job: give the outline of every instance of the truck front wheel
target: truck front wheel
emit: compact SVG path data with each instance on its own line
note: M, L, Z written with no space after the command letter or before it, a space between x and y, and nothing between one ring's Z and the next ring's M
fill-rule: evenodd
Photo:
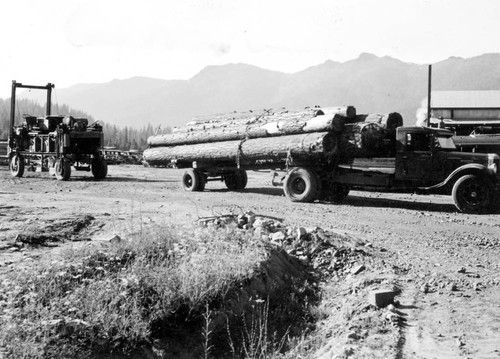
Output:
M488 181L475 175L465 175L457 180L452 189L452 195L455 205L461 212L474 214L483 213L488 210L492 200L492 188Z
M22 177L24 173L25 165L23 156L19 154L14 154L10 159L9 164L9 168L12 176L15 177Z
M189 169L184 172L182 180L182 184L185 191L203 191L205 187L206 182L204 176L200 171L193 169Z
M311 202L316 199L318 192L319 186L318 182L317 177L315 173L305 168L297 168L293 170L286 176L284 186L284 190L286 197L290 199L293 202Z

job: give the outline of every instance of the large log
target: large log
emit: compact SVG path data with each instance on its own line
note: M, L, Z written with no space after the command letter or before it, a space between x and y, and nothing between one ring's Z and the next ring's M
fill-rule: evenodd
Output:
M340 136L340 142L343 154L348 159L364 157L370 158L375 157L387 157L394 156L395 150L395 132L385 128L385 124L374 122L360 122L358 123L345 124L344 129Z
M316 116L312 113L304 113L284 114L263 117L258 124L249 124L242 126L232 126L225 128L218 128L186 132L181 132L152 136L148 138L148 143L150 147L164 146L173 146L189 144L206 143L246 139L275 136L299 134L314 132L323 132L330 131L341 132L345 121L344 117L337 114L332 115L331 113Z
M349 121L346 122L353 123L364 122L377 123L382 127L391 131L395 131L397 127L403 126L403 119L401 115L396 112L386 114L361 114L357 115Z
M332 117L338 115L351 120L356 117L356 109L352 106L341 106L339 107L331 107L321 108L317 107L311 108L307 108L303 110L290 110L282 109L278 111L274 111L271 109L259 111L239 112L235 112L195 117L192 121L188 122L185 127L174 127L173 133L197 131L235 127L242 127L261 124L262 125L271 122L301 120L306 121L316 116L325 115Z
M246 139L251 138L266 137L267 133L264 128L254 127L255 128L239 127L241 128L227 129L217 129L202 131L184 132L180 132L169 134L158 135L149 137L147 141L150 147L167 146L173 146L189 144L206 143Z
M356 117L356 110L354 106L343 106L339 107L333 107L319 108L316 113L316 116L321 115L325 115L332 116L339 115L343 117L345 117L349 119L352 119Z
M298 159L303 160L309 160L321 158L332 155L336 150L337 141L333 134L326 132L306 134L232 141L175 146L153 147L145 150L143 154L145 161L152 166L165 166L174 161L187 163L196 161L211 164L215 163L228 162L235 164L250 165L260 162L273 163L283 163L287 161Z

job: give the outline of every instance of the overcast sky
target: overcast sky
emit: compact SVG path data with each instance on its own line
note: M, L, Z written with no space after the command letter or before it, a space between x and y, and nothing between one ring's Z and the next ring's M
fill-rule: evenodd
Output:
M246 63L269 69L287 72L295 72L331 60L343 62L356 58L364 51L381 56L388 55L404 61L422 64L435 63L451 56L472 57L485 53L500 52L500 1L495 0L287 0L93 0L13 0L4 2L0 11L1 50L0 55L0 97L9 98L12 79L27 84L42 85L52 81L58 89L81 83L92 83L143 76L165 79L189 79L207 65L234 63Z

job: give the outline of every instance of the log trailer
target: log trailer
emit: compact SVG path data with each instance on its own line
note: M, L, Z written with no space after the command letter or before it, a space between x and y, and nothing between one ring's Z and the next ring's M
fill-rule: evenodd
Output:
M244 138L239 141L227 141L158 147L152 146L143 153L147 163L154 166L170 165L179 168L187 168L182 179L183 188L188 191L202 191L209 180L222 180L230 190L243 190L247 184L246 170L266 169L282 171L280 184L284 187L284 195L293 202L311 202L317 200L327 200L339 202L346 198L351 189L390 192L452 195L457 210L469 213L484 213L490 211L498 202L500 157L496 154L458 152L452 139L453 133L449 130L424 127L409 127L397 126L387 129L380 135L374 123L343 123L348 120L344 118L340 121L334 121L335 126L327 126L328 131L273 137ZM156 138L147 141L152 144Z
M64 116L51 114L51 93L54 85L50 83L44 86L26 85L13 81L12 86L10 121L10 133L8 141L7 153L10 171L13 177L22 177L26 169L38 172L50 172L59 180L65 181L70 178L72 166L75 170L91 171L95 179L101 179L107 177L107 164L102 154L103 140L102 127L96 122L89 125L87 118L77 118L68 115ZM19 88L45 90L47 94L46 115L42 117L38 117L30 115L23 115L23 123L15 125L16 97L16 90Z

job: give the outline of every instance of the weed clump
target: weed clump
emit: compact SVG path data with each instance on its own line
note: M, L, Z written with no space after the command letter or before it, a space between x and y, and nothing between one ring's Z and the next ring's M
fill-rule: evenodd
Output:
M220 353L229 349L233 356L246 356L264 348L264 339L255 340L265 331L255 329L255 323L266 323L266 331L269 314L276 310L277 319L273 323L283 322L287 329L280 331L280 338L285 338L291 321L283 318L285 304L305 293L303 280L299 274L269 275L270 266L266 265L273 250L257 234L230 226L215 229L193 225L190 229L171 226L151 229L120 243L103 247L93 246L66 252L60 260L41 264L37 267L10 275L0 282L0 348L11 358L82 358L104 356L110 353L132 353L142 347L154 347L160 354L176 350L175 339L180 336L198 341L192 350L198 356L209 357L209 352ZM253 309L267 293L266 305L257 311ZM213 339L213 333L228 333L220 343ZM260 315L257 321L250 318L258 312L264 313L266 320ZM295 317L303 316L303 311L294 312ZM290 260L279 258L284 264ZM285 270L290 265L281 264Z

